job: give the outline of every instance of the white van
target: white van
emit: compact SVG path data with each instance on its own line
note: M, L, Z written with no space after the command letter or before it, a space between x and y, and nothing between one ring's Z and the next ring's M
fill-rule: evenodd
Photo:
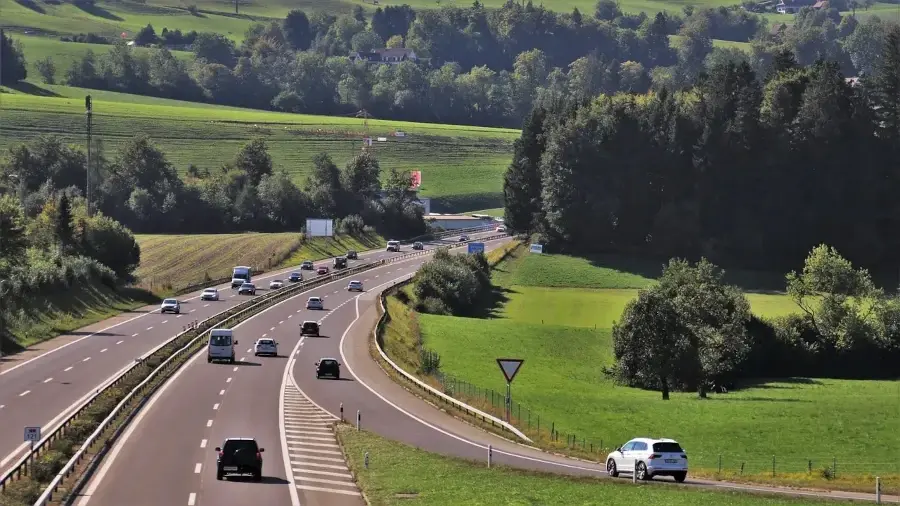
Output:
M235 346L239 342L234 338L232 329L211 329L208 345L208 363L218 360L225 360L233 364L235 361Z

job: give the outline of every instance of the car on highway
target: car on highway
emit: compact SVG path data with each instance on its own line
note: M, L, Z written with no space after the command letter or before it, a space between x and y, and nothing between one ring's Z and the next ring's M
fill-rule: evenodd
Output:
M315 321L305 321L300 325L301 329L300 334L302 336L308 335L316 337L319 337L319 324Z
M309 260L306 260L302 262L301 266L301 270L313 270L314 266L313 262Z
M219 299L219 293L218 289L214 288L207 288L202 292L201 296L201 300L207 301L205 300L218 301Z
M329 270L328 266L322 265L317 268L317 275L321 275L328 274Z
M272 280L269 285L269 289L279 289L283 287L283 281L281 280Z
M400 242L396 240L389 240L386 247L386 251L391 252L399 252L400 250Z
M616 477L621 473L628 473L640 480L649 480L656 476L671 476L680 483L685 481L688 470L688 459L687 455L678 442L672 439L634 438L616 449L607 456L607 471L610 477Z
M238 292L239 295L256 295L256 288L255 284L245 282L239 287Z
M424 249L424 245L422 242L418 242L418 241L414 243L412 247L413 250L422 250Z
M319 379L325 376L331 377L335 379L340 379L340 364L335 358L322 358L315 363L316 369L316 378Z
M207 348L208 352L208 363L215 361L226 361L233 364L235 361L235 347L238 343L238 339L234 339L233 330L225 328L211 329Z
M458 241L461 242L465 242L470 240L469 236L465 234L464 234L460 236Z
M252 475L254 481L261 481L263 461L262 456L264 448L259 447L255 439L251 438L226 438L221 447L216 447L217 456L216 479L222 480L229 475Z
M324 309L323 300L319 297L312 296L308 298L306 305L306 309L311 310L320 310Z
M502 225L501 225L496 228L496 232L501 233L505 233L506 231L506 227Z
M277 343L274 339L268 338L260 338L255 342L254 347L254 356L269 355L277 357L278 353L277 348Z
M358 258L358 252L354 250L349 250L346 254L346 259L357 260Z
M362 292L364 291L363 284L361 281L355 280L353 280L348 283L347 290L350 291L357 291Z
M333 266L335 269L339 269L346 268L348 264L348 260L347 257L342 256L338 256L333 259Z
M293 283L295 282L299 282L303 280L303 277L301 272L292 272L289 276L288 280Z
M180 302L176 299L164 299L161 305L160 310L161 314L169 312L176 314L180 314Z

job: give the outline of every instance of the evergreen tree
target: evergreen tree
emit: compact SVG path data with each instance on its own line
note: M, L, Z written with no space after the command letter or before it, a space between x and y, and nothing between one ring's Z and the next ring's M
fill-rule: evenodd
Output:
M541 210L541 189L540 158L545 148L544 125L547 112L542 108L537 108L531 112L527 118L520 138L515 141L513 159L504 177L505 221L511 230L526 232L534 230L538 223Z
M72 220L71 202L66 194L62 194L58 202L58 207L56 216L55 231L57 239L59 242L60 250L64 253L68 253L74 244L74 234Z

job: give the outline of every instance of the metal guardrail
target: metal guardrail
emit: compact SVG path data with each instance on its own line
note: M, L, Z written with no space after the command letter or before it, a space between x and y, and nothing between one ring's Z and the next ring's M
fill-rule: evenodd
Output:
M245 304L247 307L214 323L220 325L226 322L260 310L278 299L288 299L311 288L370 269L424 255L433 254L438 248L414 252L334 272L326 277L318 278L255 298L212 316L173 337L136 360L134 364L99 390L53 431L45 437L9 471L0 480L0 491L15 473L17 478L27 473L28 463L37 457L41 451L63 436L67 426L105 392L116 385L145 360L164 347L175 342L186 333L197 329ZM199 343L212 326L211 325L183 347L173 353L151 372L142 382L129 392L101 423L47 486L34 506L43 506L52 500L52 495L65 479L74 471L96 439L100 437L106 428L118 418L119 412L140 390L144 388L159 374L174 363L175 358L187 352ZM465 242L456 242L446 246L452 248L462 246ZM488 237L478 240L490 240Z
M379 339L378 335L386 322L387 313L385 303L386 292L390 289L410 281L415 276L414 272L406 278L395 282L384 288L379 296L379 302L381 314L373 332L376 347L383 360L404 377L418 387L448 403L485 422L489 422L493 425L498 426L512 433L526 442L533 442L527 436L511 424L445 394L425 383L406 371L389 358L384 351ZM489 241L509 236L505 234L478 239L481 241Z

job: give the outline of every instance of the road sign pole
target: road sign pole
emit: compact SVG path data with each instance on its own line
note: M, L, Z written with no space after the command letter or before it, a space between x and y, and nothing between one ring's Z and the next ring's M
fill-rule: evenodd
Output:
M496 360L506 380L507 384L505 404L506 404L506 422L511 423L511 383L515 377L524 361L523 359L505 358L498 358Z
M507 423L510 423L511 400L511 384L507 381L506 396L506 419Z

